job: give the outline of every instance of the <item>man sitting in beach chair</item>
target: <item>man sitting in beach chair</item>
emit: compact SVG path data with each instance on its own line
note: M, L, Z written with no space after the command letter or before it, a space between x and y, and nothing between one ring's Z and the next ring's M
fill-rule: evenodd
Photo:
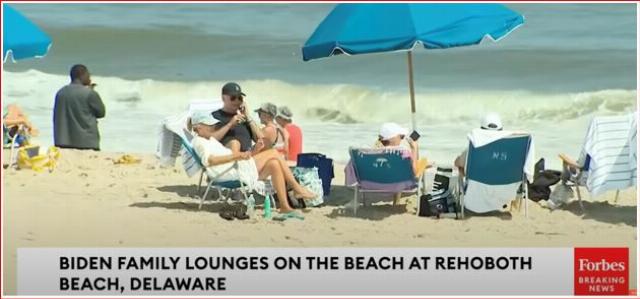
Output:
M454 163L459 170L459 180L457 196L463 218L465 208L473 212L482 213L501 210L510 202L518 196L525 204L525 216L528 212L527 207L526 180L532 181L533 171L533 143L530 135L526 134L504 131L500 117L496 114L490 113L484 118L481 128L475 129L468 135L469 143L468 149L459 156ZM523 194L518 194L521 186L525 186Z
M637 177L636 137L637 133L636 125L637 119L636 112L622 116L596 117L591 121L580 155L576 161L565 154L559 155L563 163L563 170L562 181L564 185L573 185L578 196L579 204L583 209L579 186L586 186L593 197L610 190L616 190L615 200L617 200L620 190L635 186ZM548 207L555 208L561 203L550 202Z
M242 91L240 86L232 81L224 85L222 89L222 97L223 107L210 114L219 121L214 128L213 137L235 153L252 150L252 140L259 148L264 148L264 135L256 123L250 116L247 104L244 100L245 95Z
M288 213L293 212L287 201L287 194L286 183L291 186L297 198L309 199L316 198L315 194L298 184L282 156L276 150L264 150L257 148L252 152L246 151L234 152L217 141L214 136L215 126L219 121L206 112L196 112L191 117L191 126L196 135L192 142L195 153L201 160L202 165L206 166L208 176L220 182L229 181L238 181L250 187L257 185L260 179L270 178L279 200L281 213Z

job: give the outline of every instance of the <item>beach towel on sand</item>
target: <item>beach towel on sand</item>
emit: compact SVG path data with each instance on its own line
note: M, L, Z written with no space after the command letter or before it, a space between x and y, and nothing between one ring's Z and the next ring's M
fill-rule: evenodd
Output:
M637 117L635 113L622 116L600 117L594 118L587 132L578 163L584 163L589 156L588 172L586 183L587 188L594 197L609 190L621 190L636 185L637 173L636 165L637 161L636 147L637 137Z

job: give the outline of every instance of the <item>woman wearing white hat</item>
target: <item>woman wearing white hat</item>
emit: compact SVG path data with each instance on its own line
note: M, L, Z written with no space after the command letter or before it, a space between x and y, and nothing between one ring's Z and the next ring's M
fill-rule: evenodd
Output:
M380 148L381 147L389 148L396 147L403 148L410 151L413 164L414 173L418 173L418 170L422 168L421 164L426 165L426 159L420 160L418 158L418 153L419 151L417 142L410 138L408 138L408 130L396 123L390 122L384 124L380 127L378 140L376 143L376 147Z

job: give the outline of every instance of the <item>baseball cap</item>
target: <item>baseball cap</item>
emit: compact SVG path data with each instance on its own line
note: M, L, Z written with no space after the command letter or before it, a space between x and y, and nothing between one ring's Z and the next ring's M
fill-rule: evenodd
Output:
M247 95L242 92L241 88L237 83L233 82L229 82L224 85L222 89L222 94L225 95L236 96L243 95L241 96L245 96Z
M391 123L384 123L381 127L379 132L379 136L384 140L388 140L396 136L401 135L406 135L408 134L408 130L395 123L389 122Z
M288 107L286 106L282 106L278 108L277 118L278 117L279 117L290 121L292 118L292 113Z
M268 114L272 116L273 117L275 117L277 113L277 106L271 103L264 103L259 107L261 108L256 109L255 112L263 112Z
M500 116L496 113L488 113L484 118L481 125L481 128L487 130L502 130L503 127Z
M212 112L202 111L195 111L191 116L191 125L201 124L208 125L213 125L218 124L219 120L213 117L211 113Z

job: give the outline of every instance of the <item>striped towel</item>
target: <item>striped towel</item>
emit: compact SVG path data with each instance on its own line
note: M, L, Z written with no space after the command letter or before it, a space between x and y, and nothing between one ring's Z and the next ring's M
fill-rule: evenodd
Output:
M162 120L159 129L159 139L158 141L156 155L159 159L160 164L165 167L169 167L174 166L182 144L180 135L188 117L186 112L181 114L168 117Z
M596 196L610 190L620 190L634 186L637 178L636 138L637 130L636 124L637 118L635 112L628 115L608 117L597 117L592 120L586 136L582 151L579 157L579 162L590 161L587 169L588 175L586 182L587 189L591 192L592 196Z
M170 167L174 166L178 156L181 156L183 167L190 177L198 173L203 167L192 156L190 152L184 146L185 142L189 147L192 137L190 132L186 128L187 121L190 115L195 111L214 111L222 108L222 102L211 100L192 100L188 106L187 111L179 114L167 117L163 119L160 126L159 137L156 154L159 159L161 166Z

